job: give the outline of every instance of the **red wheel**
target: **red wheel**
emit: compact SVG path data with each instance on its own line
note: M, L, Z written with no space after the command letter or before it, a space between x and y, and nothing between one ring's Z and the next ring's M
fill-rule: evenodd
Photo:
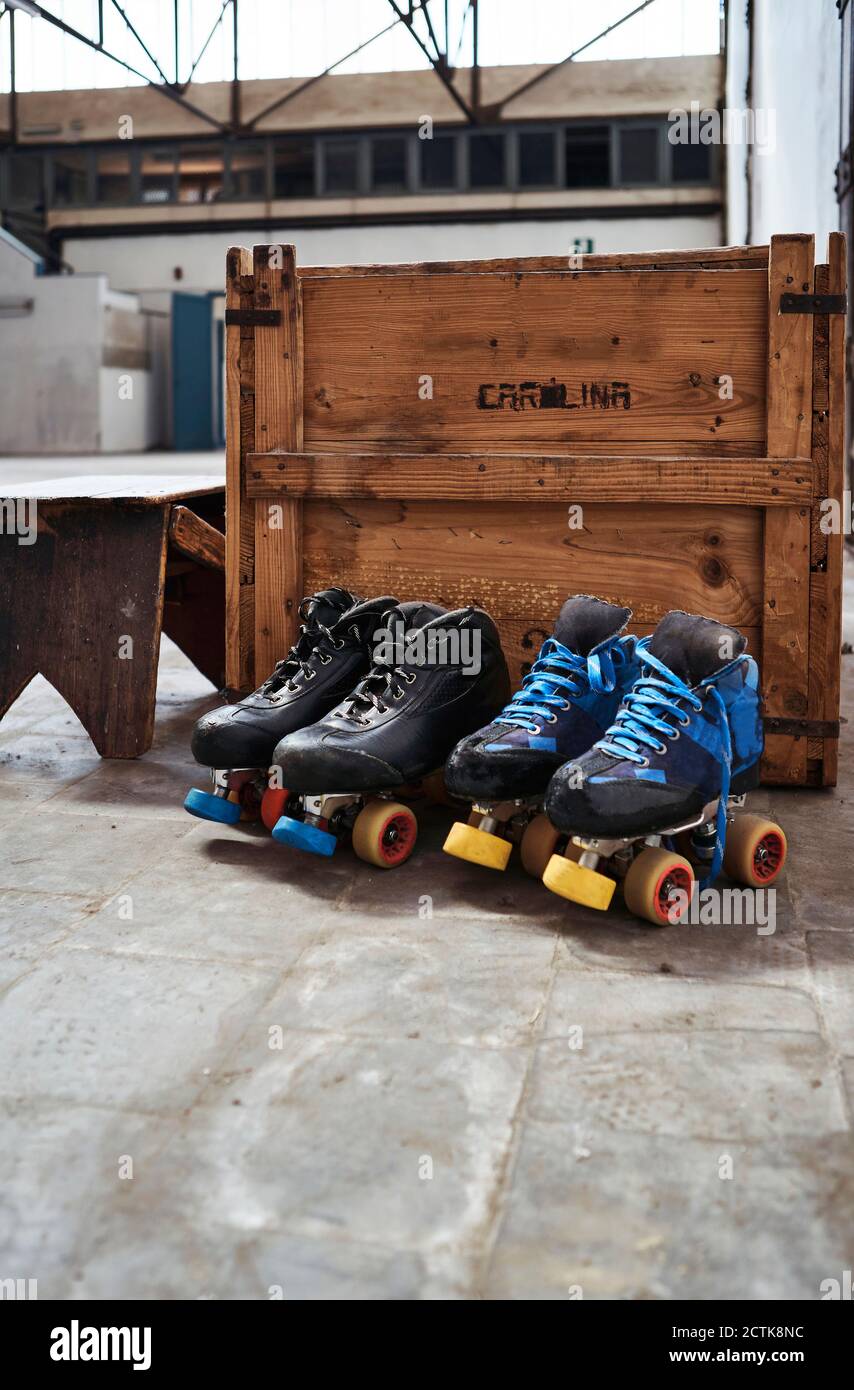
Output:
M289 796L288 789L267 787L261 799L261 818L267 829L272 830L279 819L284 813Z
M353 847L356 854L365 861L378 867L389 868L397 867L408 859L414 847L417 836L417 820L411 810L399 803L377 800L368 803L359 813L353 827Z
M725 872L734 881L757 887L766 887L775 881L782 869L786 859L787 843L785 834L778 825L759 816L744 814L736 817L728 828L723 864Z

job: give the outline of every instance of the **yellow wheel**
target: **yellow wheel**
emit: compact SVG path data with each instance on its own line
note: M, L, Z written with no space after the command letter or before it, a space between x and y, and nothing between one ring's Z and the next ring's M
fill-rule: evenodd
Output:
M624 896L627 907L636 916L662 927L676 922L688 911L694 880L693 868L687 859L680 855L662 848L648 847L643 849L633 861L624 880Z
M550 859L555 852L561 836L545 814L537 814L528 824L523 833L520 846L522 866L529 875L541 879Z
M352 839L353 848L358 857L374 866L388 869L396 867L406 861L412 852L417 838L417 820L412 811L402 804L379 799L368 802L358 814L353 826Z
M512 843L502 837L481 830L475 826L458 821L452 826L444 844L444 850L451 855L468 862L501 871L506 869L512 850Z
M723 863L724 871L733 881L756 887L765 887L774 882L783 868L787 854L787 839L782 829L776 824L756 815L744 814L736 817L728 827Z
M545 886L558 895L576 903L602 911L607 909L612 899L616 885L614 880L561 854L553 854L542 876Z

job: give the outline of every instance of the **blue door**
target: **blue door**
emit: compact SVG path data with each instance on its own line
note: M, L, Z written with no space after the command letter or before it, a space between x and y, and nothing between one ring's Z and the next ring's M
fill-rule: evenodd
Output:
M214 362L211 301L207 295L175 292L172 299L172 343L173 447L177 450L208 450L215 448L214 429Z

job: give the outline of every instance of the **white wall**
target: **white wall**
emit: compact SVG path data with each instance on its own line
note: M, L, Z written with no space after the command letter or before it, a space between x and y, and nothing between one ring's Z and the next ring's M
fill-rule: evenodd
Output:
M0 454L86 453L151 447L158 440L147 371L134 369L133 400L121 400L118 379L122 369L103 366L106 307L135 312L138 302L131 296L112 293L103 275L35 276L31 260L0 239L0 300L32 300L30 311L0 307Z
M841 26L835 0L753 0L754 29L753 42L752 104L756 109L775 113L776 143L772 153L754 153L750 161L751 242L765 243L773 233L814 232L818 257L824 256L828 232L840 229L833 174L839 155L839 102ZM727 104L744 106L746 32L743 0L733 0L730 6L730 23ZM728 240L744 239L747 188L742 168L740 189L729 191ZM734 149L733 177L742 162Z
M722 226L718 214L655 218L555 220L395 225L364 225L316 228L233 229L207 232L69 239L64 244L64 257L78 271L103 271L115 287L140 292L168 289L203 291L223 289L227 246L282 242L296 244L298 261L304 264L336 264L414 261L526 255L569 255L575 238L592 238L597 253L720 246ZM177 266L183 271L181 280L176 282L173 272Z

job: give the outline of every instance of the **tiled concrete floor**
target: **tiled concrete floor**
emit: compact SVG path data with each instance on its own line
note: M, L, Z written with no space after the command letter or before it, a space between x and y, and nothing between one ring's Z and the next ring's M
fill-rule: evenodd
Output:
M222 829L190 819L180 802L197 775L186 748L193 720L217 698L174 648L165 647L155 749L139 763L102 763L67 707L40 679L0 725L0 1110L0 1278L37 1278L40 1297L267 1298L277 1288L288 1298L538 1297L733 1298L818 1298L820 1282L850 1269L854 1248L854 935L850 890L854 839L854 722L845 729L840 787L826 792L757 794L754 807L774 810L793 847L772 936L739 926L647 929L618 908L603 918L569 907L514 868L499 878L441 854L448 812L426 811L419 854L396 873L372 871L345 850L327 863L284 850L259 831ZM854 717L854 656L844 658L847 714Z

